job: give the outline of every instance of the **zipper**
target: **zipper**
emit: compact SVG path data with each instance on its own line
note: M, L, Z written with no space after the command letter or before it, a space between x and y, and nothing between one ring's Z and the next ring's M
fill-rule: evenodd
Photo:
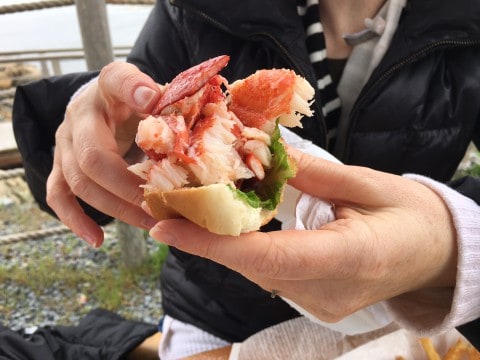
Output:
M356 111L366 100L367 96L377 87L402 68L408 64L429 54L438 49L447 48L467 47L469 46L480 45L480 40L442 40L429 45L428 45L396 63L388 69L370 85L362 89L353 107L349 117L353 120ZM340 152L337 151L336 156L342 158L348 149L347 140L351 134L352 124L349 124L347 132L344 137L344 145Z
M363 96L365 96L377 86L403 67L404 66L411 62L429 54L430 53L440 48L447 48L466 47L480 44L480 40L442 40L427 46L410 55L406 58L393 65L390 69L386 70L372 85L367 88L364 88L359 95L359 99ZM352 112L358 106L353 106Z
M208 22L228 33L233 34L233 33L228 27L221 23L202 11L199 11L198 9L191 6L187 4L185 4L180 0L169 0L170 4L177 7L182 7L191 11L195 13Z
M306 74L301 69L297 62L294 59L291 54L277 39L277 38L266 32L260 32L250 33L245 36L234 32L227 26L213 18L204 12L184 3L180 0L169 0L170 4L174 6L181 7L193 12L206 21L221 30L234 36L242 38L251 38L259 36L270 40L279 50L285 57L294 71L299 75L306 79ZM314 115L319 121L321 127L323 143L325 147L327 144L327 135L326 124L320 104L316 101L313 103L314 107Z

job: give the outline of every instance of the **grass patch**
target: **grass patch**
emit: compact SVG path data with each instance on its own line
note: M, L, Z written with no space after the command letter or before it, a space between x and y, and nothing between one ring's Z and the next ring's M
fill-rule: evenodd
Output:
M118 240L117 227L112 223L104 227L106 242L100 249L91 249L74 235L69 233L51 236L47 238L18 242L0 246L0 322L13 328L53 322L64 325L74 325L80 317L95 308L104 308L131 319L159 318L162 314L159 284L159 277L169 247L146 237L148 254L142 265L134 269L127 268L123 264L124 255ZM0 181L0 236L44 229L60 225L58 220L38 208L22 176ZM21 320L17 321L17 315Z
M475 163L470 167L466 169L464 169L458 170L456 175L455 178L466 176L469 176L480 177L480 165L479 163Z
M37 296L41 296L45 289L54 287L58 289L67 289L72 294L83 294L88 299L96 302L98 306L113 311L119 309L123 304L128 303L129 295L135 292L142 292L142 286L158 287L158 281L163 264L169 248L162 244L156 244L145 262L137 268L131 270L121 265L109 268L103 267L80 269L73 264L66 264L50 256L41 256L37 253L33 260L23 264L18 264L8 268L0 264L0 283L10 282L15 284L19 287L27 288L34 292ZM8 308L7 304L0 304L0 312L2 306Z

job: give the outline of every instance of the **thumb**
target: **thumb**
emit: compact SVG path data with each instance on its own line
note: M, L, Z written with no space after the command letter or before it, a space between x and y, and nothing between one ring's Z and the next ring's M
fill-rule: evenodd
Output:
M288 154L297 163L297 172L295 177L289 181L289 184L301 191L310 195L340 203L357 203L375 205L381 205L387 203L388 194L385 193L388 183L393 180L393 175L373 170L365 167L345 165L333 162L304 153L291 147L288 147Z
M141 113L150 113L161 97L161 91L159 85L150 77L146 74L140 71L135 65L123 62L112 62L104 67L101 71L99 76L98 83L99 90L105 98L118 102L126 104L135 111Z

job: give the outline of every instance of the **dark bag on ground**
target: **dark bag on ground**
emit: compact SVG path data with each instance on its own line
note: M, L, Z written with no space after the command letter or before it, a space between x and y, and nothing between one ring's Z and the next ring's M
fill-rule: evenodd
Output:
M118 360L125 359L128 353L141 344L144 340L157 332L157 326L141 322L127 320L118 315L102 309L96 309L89 313L79 322L78 326L51 326L41 327L32 332L24 329L15 331L0 325L0 360Z

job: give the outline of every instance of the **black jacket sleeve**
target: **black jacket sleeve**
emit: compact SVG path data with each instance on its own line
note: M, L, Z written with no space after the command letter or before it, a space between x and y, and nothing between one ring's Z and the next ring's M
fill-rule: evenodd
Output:
M478 350L480 351L480 318L460 326L457 329L464 337L468 339L473 346Z
M96 71L72 74L44 79L17 87L15 95L12 116L13 128L18 149L21 153L26 179L31 192L41 209L55 216L53 211L46 202L46 182L53 166L53 151L55 144L55 133L58 127L63 120L66 107L71 97L79 87L97 75ZM111 218L101 213L82 202L81 203L87 214L100 224L106 224Z

